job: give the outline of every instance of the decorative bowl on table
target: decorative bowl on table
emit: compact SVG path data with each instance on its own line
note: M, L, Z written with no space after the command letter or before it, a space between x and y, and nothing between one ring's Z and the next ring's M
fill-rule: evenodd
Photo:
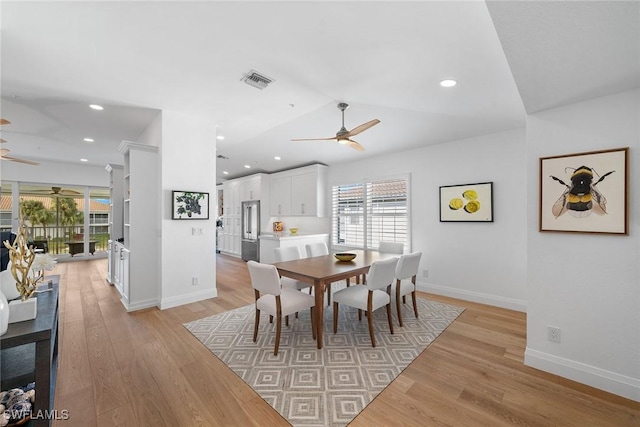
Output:
M297 234L299 230L299 228L289 228L289 231L291 235L297 235Z
M338 261L345 262L351 261L356 258L356 254L352 253L336 253L334 256Z

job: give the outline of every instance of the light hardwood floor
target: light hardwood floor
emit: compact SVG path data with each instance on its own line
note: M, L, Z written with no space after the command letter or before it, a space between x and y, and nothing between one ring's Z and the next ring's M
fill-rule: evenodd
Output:
M106 283L106 260L59 263L54 274L61 274L59 366L54 408L69 411L70 420L54 422L55 426L288 426L287 422L190 334L181 324L252 303L253 293L245 264L238 259L217 255L218 298L166 310L151 309L127 314L119 300L116 289ZM523 313L427 294L422 296L467 308L463 314L352 422L351 426L490 426L513 425L542 426L640 426L640 404L608 393L524 366L526 319Z

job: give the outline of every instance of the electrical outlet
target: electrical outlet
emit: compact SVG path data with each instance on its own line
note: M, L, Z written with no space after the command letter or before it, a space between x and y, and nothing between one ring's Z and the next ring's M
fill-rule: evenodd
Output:
M561 342L561 332L560 328L551 326L548 326L548 340L552 342L559 343Z
M423 272L423 277L428 277L429 273L429 270L428 269L424 269Z
M199 277L195 276L193 277L192 278L192 285L194 286L198 286L199 284Z

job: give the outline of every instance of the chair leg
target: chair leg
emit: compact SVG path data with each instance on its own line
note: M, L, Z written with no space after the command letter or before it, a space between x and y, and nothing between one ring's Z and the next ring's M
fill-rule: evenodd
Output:
M338 312L338 303L334 301L333 308L333 330L334 334L337 333Z
M373 309L372 304L372 299L373 293L370 289L369 291L367 309L368 324L369 328L371 343L372 343L372 347L375 347L375 340L373 326L373 317L372 313Z
M368 323L370 335L371 343L372 343L372 347L376 347L375 342L373 326L373 317L371 312L367 311Z
M259 327L260 313L260 312L257 308L256 310L255 316L254 331L253 338L253 342L256 342L257 340L257 335Z
M396 305L399 323L399 326L402 327L403 325L401 309L400 296L401 287L400 286L401 281L400 280L396 280Z
M406 295L404 295L403 294L402 299L403 304L406 304Z
M278 354L279 345L281 333L281 314L282 313L278 312L276 320L276 335L275 344L274 355Z
M360 309L358 309L358 318L360 322L362 319L362 310Z
M269 317L269 323L273 323L273 317L271 314Z
M417 301L415 289L412 293L412 298L415 315L416 318L418 318L418 316Z
M390 331L391 334L394 334L393 325L392 321L391 308L390 303L386 305L388 320Z
M327 299L328 301L327 306L330 306L331 304L331 283L330 283L326 284Z
M346 287L350 287L350 280L348 277L346 280Z
M285 316L285 324L288 328L289 324L289 316L287 316L289 315Z

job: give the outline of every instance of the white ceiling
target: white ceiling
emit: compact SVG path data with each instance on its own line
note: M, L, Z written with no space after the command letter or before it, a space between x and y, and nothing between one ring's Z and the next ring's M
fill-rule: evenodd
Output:
M90 164L123 163L117 147L122 139L134 140L160 110L176 110L209 117L225 140L217 142L218 153L230 158L217 161L218 181L223 180L222 169L231 172L226 178L262 171L268 172L318 161L331 164L524 126L525 113L640 87L640 7L638 2L526 2L484 1L342 2L17 2L1 2L2 116L12 122L1 130L14 157L75 163L84 156ZM367 149L362 153L333 142L290 142L294 138L334 136L342 124L337 102L350 103L344 119L348 130L376 117L381 123L354 138ZM252 68L276 80L263 91L243 84L240 78ZM460 82L456 88L444 89L437 83L447 77ZM104 104L104 112L89 110L88 103ZM95 138L95 143L83 143L85 137Z

